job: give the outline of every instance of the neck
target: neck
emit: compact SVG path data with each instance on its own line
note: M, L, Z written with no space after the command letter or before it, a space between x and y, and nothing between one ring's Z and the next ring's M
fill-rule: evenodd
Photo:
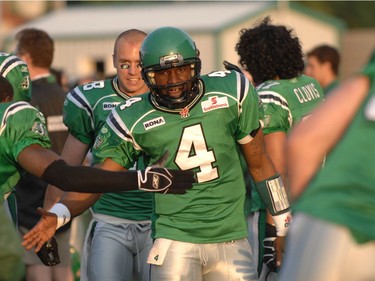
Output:
M44 68L36 67L29 66L30 77L32 81L40 77L41 76L45 76L49 74L50 74L50 72L48 68Z

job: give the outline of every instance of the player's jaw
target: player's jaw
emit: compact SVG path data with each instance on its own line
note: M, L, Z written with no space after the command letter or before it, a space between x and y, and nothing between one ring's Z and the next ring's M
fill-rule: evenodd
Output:
M131 96L135 95L142 94L148 91L148 88L144 82L144 81L141 76L133 76L129 77L123 77L120 82L120 89L127 94L131 95Z

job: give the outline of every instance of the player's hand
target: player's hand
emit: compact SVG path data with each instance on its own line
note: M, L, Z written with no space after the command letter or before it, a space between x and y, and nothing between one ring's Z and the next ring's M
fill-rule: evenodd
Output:
M35 252L39 252L43 245L49 240L53 237L56 231L57 222L57 218L56 214L48 212L42 208L38 208L38 212L41 216L39 222L28 232L23 236L23 240L22 244L28 251L35 246Z
M276 251L275 247L276 241L276 230L275 226L272 225L267 223L266 225L266 229L265 238L263 241L263 247L264 251L263 258L263 263L269 268L271 272L277 272L278 268L276 264Z
M279 269L282 263L283 254L285 249L285 236L277 236L276 239L276 244L275 242L276 250L276 265L278 269Z
M224 59L223 64L226 70L234 70L238 72L242 73L241 69L238 66L231 63L225 60Z
M138 171L138 185L139 189L150 192L155 192L173 194L182 194L186 193L188 189L192 188L192 184L197 182L192 171L187 171L168 169L162 167L154 166L150 166L146 170Z
M197 182L192 171L186 171L174 169L168 169L164 167L164 165L169 154L167 150L162 157L156 162L152 166L148 167L144 170L138 172L138 188L142 190L150 192L154 192L174 194L182 194L186 193L188 189L192 188L192 184Z

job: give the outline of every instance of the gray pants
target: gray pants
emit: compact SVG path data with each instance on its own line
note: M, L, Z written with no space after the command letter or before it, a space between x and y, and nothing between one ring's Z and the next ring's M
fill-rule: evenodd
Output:
M82 261L81 270L81 280L100 281L149 281L150 267L147 263L147 258L152 245L150 224L137 224L133 223L113 224L102 222L97 222L93 231L85 243L86 254L82 258L88 260Z
M375 243L374 241L363 244L356 243L348 229L342 226L331 223L302 214L296 214L293 218L293 222L288 233L287 247L280 273L279 281L366 281L375 280Z

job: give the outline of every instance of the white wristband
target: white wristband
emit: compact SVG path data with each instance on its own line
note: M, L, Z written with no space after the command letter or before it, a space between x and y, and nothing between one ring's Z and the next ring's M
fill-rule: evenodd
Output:
M58 229L69 222L71 218L71 215L69 210L64 204L60 203L56 203L56 204L52 206L52 208L48 211L51 213L53 213L57 215L57 223L56 230Z
M282 237L286 236L288 230L291 224L292 216L290 211L277 215L272 217L275 223L276 231L276 235Z

